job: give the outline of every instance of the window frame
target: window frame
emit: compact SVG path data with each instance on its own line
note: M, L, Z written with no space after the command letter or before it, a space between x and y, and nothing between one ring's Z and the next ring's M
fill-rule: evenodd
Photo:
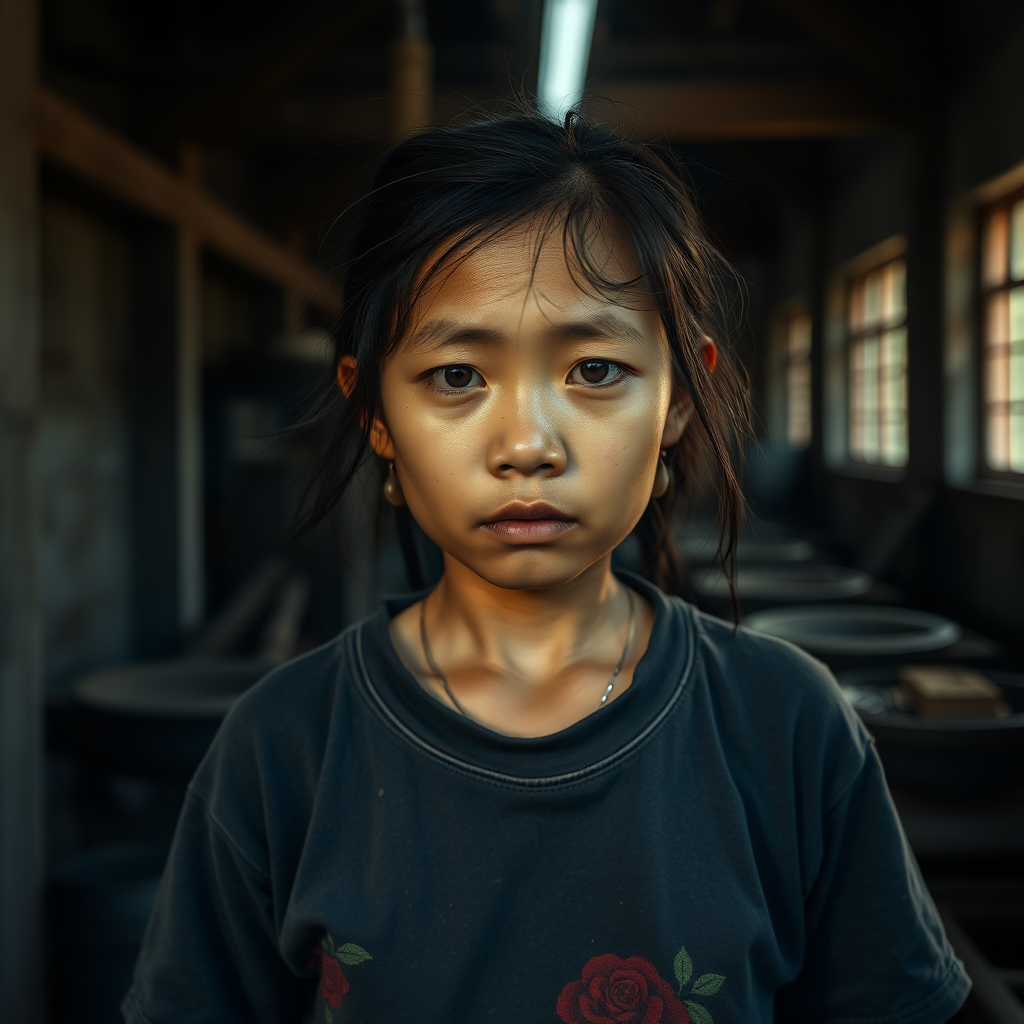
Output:
M854 280L894 260L907 258L907 244L905 235L899 234L889 237L837 267L829 274L825 291L825 315L823 337L823 384L821 389L822 453L828 472L848 477L896 483L905 479L909 462L914 454L908 450L908 462L898 465L856 461L849 457L848 318L849 293ZM912 314L908 306L907 313L908 332Z
M846 443L846 460L856 467L882 468L904 471L909 461L908 340L908 308L906 296L907 263L905 254L899 254L867 267L850 276L846 286L845 311ZM864 354L871 339L877 345L874 370L876 394L872 425L877 432L877 459L858 458L853 451L855 409L853 400L856 378L853 362L857 345ZM901 461L888 461L885 446L887 412L891 412L886 405L886 392L889 386L883 355L887 337L901 331L902 358L898 366L902 393L899 400L899 418L902 422L902 439L903 457ZM865 319L855 327L853 321L854 301L866 304L867 298L857 298L858 286L866 291L870 277L881 274L897 264L901 264L902 286L902 305L898 315L887 317L881 307L873 320ZM865 368L859 371L866 380L871 371ZM867 429L866 414L861 429ZM879 305L884 301L880 293Z
M806 296L799 294L791 297L775 306L770 318L769 335L769 351L766 369L765 392L768 435L774 443L783 444L795 451L805 451L811 449L816 443L814 435L814 412L818 399L813 386L813 371L809 385L809 439L804 446L793 446L789 433L791 410L789 380L792 363L790 352L791 325L795 318L804 315L811 323L811 350L814 344L811 305ZM808 366L814 357L809 352Z
M1019 201L1024 200L1024 184L976 206L975 239L974 282L976 299L974 306L974 352L975 450L974 454L975 478L982 483L1008 484L1013 487L1024 487L1024 472L994 468L988 461L989 402L988 397L988 317L989 297L1000 292L1009 292L1015 288L1024 287L1024 279L1014 280L1009 275L998 285L987 285L986 280L986 245L989 220L997 210L1004 209L1008 211Z

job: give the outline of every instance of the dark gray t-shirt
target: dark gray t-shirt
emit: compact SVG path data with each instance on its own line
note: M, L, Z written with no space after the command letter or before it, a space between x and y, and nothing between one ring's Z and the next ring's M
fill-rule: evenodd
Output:
M970 985L949 946L898 823L870 740L824 667L792 646L722 623L630 576L625 579L656 606L654 633L627 692L558 735L531 739L504 737L456 715L425 692L399 662L388 635L388 619L413 598L392 601L333 642L275 671L250 691L231 712L191 785L124 1013L130 1024L412 1024L591 1024L753 1024L763 1022L939 1024L956 1012Z

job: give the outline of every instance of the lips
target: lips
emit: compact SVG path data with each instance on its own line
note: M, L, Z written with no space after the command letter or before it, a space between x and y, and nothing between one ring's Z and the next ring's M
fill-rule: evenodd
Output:
M511 502L483 521L483 525L488 525L504 521L529 521L546 520L570 522L575 521L573 517L567 515L553 506L543 502L537 503Z
M558 536L573 528L576 522L575 518L546 503L510 502L481 523L481 527L493 535L512 542L538 543Z

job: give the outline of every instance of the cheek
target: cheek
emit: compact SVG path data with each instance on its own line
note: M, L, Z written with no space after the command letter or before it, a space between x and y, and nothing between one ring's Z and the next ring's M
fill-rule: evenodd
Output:
M581 424L574 439L574 447L579 453L580 461L602 464L606 471L614 472L619 483L628 477L646 478L648 471L653 472L660 452L664 415L661 411L664 405L661 394L645 389L637 398L610 417L597 416Z
M647 489L655 469L659 453L658 437L640 427L625 436L618 432L604 437L596 430L579 446L577 454L582 475L590 486L613 500L618 496L619 502L628 501L638 489Z

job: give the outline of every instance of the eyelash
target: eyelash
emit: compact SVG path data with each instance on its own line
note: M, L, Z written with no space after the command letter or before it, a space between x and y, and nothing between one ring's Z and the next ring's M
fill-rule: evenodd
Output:
M604 389L615 385L634 375L634 371L623 365L610 360L584 359L575 364L570 371L567 379L578 386L591 390ZM484 380L478 371L464 364L447 364L428 371L421 377L430 389L439 395L459 395L475 390L479 385L472 385L462 388L449 388L438 385L437 380L445 371L456 368L470 370L480 381ZM572 376L581 366L594 362L605 363L609 368L613 368L617 371L611 379L596 384L576 381L571 381Z

